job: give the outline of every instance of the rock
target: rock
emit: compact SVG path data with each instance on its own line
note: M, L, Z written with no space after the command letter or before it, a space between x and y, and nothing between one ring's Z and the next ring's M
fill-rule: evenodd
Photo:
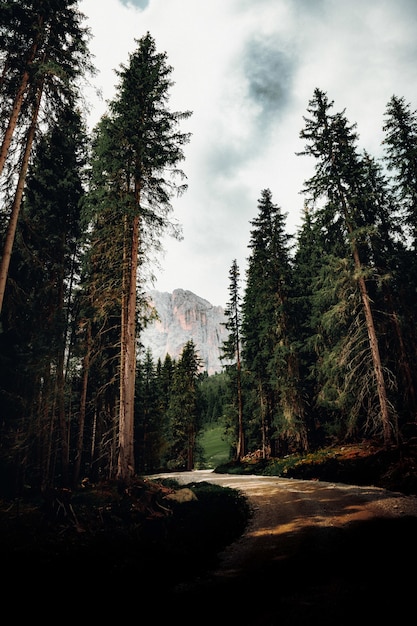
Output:
M174 501L178 503L191 502L189 501L197 500L197 496L195 494L191 489L187 488L183 488L169 494L164 498Z
M154 290L149 291L147 295L150 303L156 310L159 319L151 323L143 330L140 339L145 352L149 348L154 360L164 360L168 353L174 361L178 359L185 345L189 340L193 340L199 357L202 363L202 371L206 371L210 375L222 371L223 364L220 358L221 352L220 348L228 336L228 332L224 325L227 320L223 308L215 305L189 291L177 288L173 293L161 292Z

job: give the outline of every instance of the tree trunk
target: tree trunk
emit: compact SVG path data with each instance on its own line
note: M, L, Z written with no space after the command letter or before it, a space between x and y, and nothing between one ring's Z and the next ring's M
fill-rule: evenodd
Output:
M259 397L261 416L261 434L262 440L261 444L262 448L262 458L265 459L268 457L268 432L266 415L267 409L267 403L261 381L259 383L258 387L259 391Z
M57 397L58 417L61 435L61 450L62 478L64 486L70 487L69 465L70 455L70 432L69 423L66 418L65 395L65 364L66 340L67 326L65 326L65 331L60 337L58 349L56 373L56 389ZM64 255L62 243L61 252L61 258L59 276L59 287L57 313L63 317L64 305L64 281L63 258Z
M86 412L86 408L88 384L90 369L90 365L92 344L91 323L88 319L86 327L86 349L83 361L83 369L81 395L77 438L75 454L75 459L72 482L74 487L76 487L79 481L84 440L84 431Z
M238 346L237 351L237 392L238 414L238 436L236 454L236 460L239 461L245 453L244 439L243 418L243 406L242 395L241 372L241 366L240 351Z
M69 448L69 442L70 436L69 425L66 418L64 395L65 380L64 371L64 354L61 350L58 355L55 387L56 387L58 420L61 436L61 452L62 474L62 479L64 487L69 487L69 459L70 455Z
M403 335L397 312L393 307L391 295L389 292L388 296L389 304L391 308L391 313L390 318L394 327L398 342L400 354L399 355L399 362L400 370L402 373L407 384L406 389L414 419L417 421L417 405L416 394L409 360L407 356L407 352L405 348Z
M0 151L0 174L2 173L7 157L8 152L11 142L17 123L18 118L22 107L23 99L29 83L30 74L27 68L24 72L14 100L13 107L5 133ZM34 61L38 47L39 40L43 18L39 17L39 26L37 38L32 45L28 55L26 67L28 68Z
M349 217L348 206L340 185L339 191L342 203L346 226L350 235L354 263L358 276L359 287L364 310L373 366L377 384L377 391L379 400L380 414L384 444L387 445L391 443L394 435L390 421L389 405L385 381L379 348L379 345L367 288L365 280L362 274L362 266L351 223Z
M358 281L365 314L365 317L373 363L374 371L376 377L381 419L384 444L387 445L392 442L393 434L390 422L388 400L384 375L380 356L378 340L376 332L369 298L365 281L361 273L362 268L356 243L352 243L354 262L359 277Z
M36 128L43 88L43 84L37 89L35 104L32 116L31 124L28 130L26 145L23 157L17 186L6 235L0 269L0 312L1 314L12 251L16 232L18 219L24 190L27 172Z
M119 436L118 471L116 476L122 484L129 484L135 472L134 453L134 407L136 363L136 289L139 241L139 217L137 214L132 221L130 237L131 244L128 262L123 265L126 273L126 293L123 288L122 311L121 354L120 389Z

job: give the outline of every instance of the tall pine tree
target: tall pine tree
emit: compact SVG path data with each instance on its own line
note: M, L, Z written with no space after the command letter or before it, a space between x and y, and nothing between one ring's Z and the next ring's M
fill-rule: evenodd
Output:
M319 201L323 204L319 210L329 232L337 229L340 233L341 245L348 248L353 265L352 269L361 299L373 368L374 388L378 398L378 419L385 443L390 443L397 436L396 427L396 415L389 401L386 376L382 361L375 317L371 304L367 266L370 250L368 243L370 229L363 211L363 206L366 196L364 181L364 167L356 149L357 137L354 125L349 125L344 113L330 114L333 104L321 90L316 89L307 109L311 117L305 119L305 127L299 136L306 141L305 150L299 154L315 157L315 175L306 181L303 189L312 207ZM332 253L343 258L334 246Z
M278 453L279 449L286 450L289 446L304 449L307 445L303 403L299 385L298 357L294 348L290 311L290 301L292 290L292 273L290 253L292 237L285 232L285 216L279 207L273 203L270 189L262 190L258 206L258 216L251 222L252 228L249 246L251 253L248 261L247 278L242 309L243 360L253 379L254 391L257 395L262 437L261 446L263 456Z
M25 183L33 146L41 121L45 124L57 119L63 108L71 108L79 95L79 79L88 71L93 71L88 48L89 31L81 25L84 17L78 10L76 0L49 0L45 3L34 0L20 4L8 1L2 4L0 11L0 28L4 35L1 51L4 63L2 81L2 103L0 107L2 135L0 151L0 175L6 170L6 188L14 190L4 196L11 199L2 210L7 217L7 228L3 234L2 257L0 267L0 313L2 309L8 273ZM12 149L17 128L19 133ZM9 158L8 170L4 168Z
M129 62L118 71L119 82L116 96L110 104L109 115L103 118L97 127L92 182L92 205L97 215L107 213L114 226L113 238L118 248L108 243L108 259L121 270L113 277L116 298L120 303L120 378L118 480L128 483L135 473L134 450L134 407L138 328L137 324L138 304L138 286L145 287L144 262L151 250L159 249L162 232L169 230L175 237L179 234L175 224L170 218L172 211L171 199L186 189L183 172L177 166L184 159L183 148L191 136L178 130L179 123L190 116L190 112L171 112L167 105L170 90L172 69L167 63L166 53L157 53L154 39L148 33L136 42L137 50L129 56Z
M243 420L242 376L241 341L241 328L242 324L241 313L241 298L239 288L240 274L236 259L234 259L229 272L229 280L230 278L229 291L230 299L226 307L225 312L227 320L225 327L229 332L228 337L221 347L222 354L221 358L226 361L226 370L236 391L234 398L237 409L237 422L236 453L235 458L238 462L245 453L245 442Z

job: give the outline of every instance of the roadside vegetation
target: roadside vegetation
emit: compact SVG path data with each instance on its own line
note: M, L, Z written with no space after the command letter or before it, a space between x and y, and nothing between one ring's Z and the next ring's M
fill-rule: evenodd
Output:
M328 446L307 454L291 454L280 458L260 459L255 455L250 455L238 463L230 462L217 467L216 472L220 473L243 474L251 474L308 480L318 480L360 485L371 485L402 493L406 495L417 495L417 441L412 441L399 447L395 446L387 448L377 441L370 440L359 443Z
M38 497L27 497L22 501L0 502L0 553L5 571L17 571L34 580L41 576L44 585L52 579L66 581L74 574L78 584L115 580L119 576L130 576L143 589L171 587L193 578L215 564L218 552L242 534L250 518L251 512L246 500L238 491L203 482L189 484L186 488L172 479L152 480L136 479L127 490L120 490L116 483L87 485L72 494L63 490L55 490Z
M248 501L239 491L204 482L193 482L183 486L171 478L161 478L137 478L126 490L114 482L91 484L87 481L76 491L54 489L39 495L26 494L22 499L0 501L0 550L5 571L11 568L24 572L24 576L60 577L64 580L75 567L80 584L85 577L103 580L122 575L131 575L144 589L159 588L173 588L195 578L215 565L219 552L242 535L251 519L252 512ZM417 496L417 445L408 445L401 450L385 448L376 442L369 442L324 448L308 455L289 455L280 459L259 460L254 455L239 462L227 462L215 468L215 473L253 474L377 486ZM214 432L207 440L208 450L216 449Z

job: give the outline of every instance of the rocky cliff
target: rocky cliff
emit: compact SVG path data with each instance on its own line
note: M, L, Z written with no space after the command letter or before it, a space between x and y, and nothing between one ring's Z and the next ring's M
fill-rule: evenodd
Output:
M220 359L220 347L227 338L228 332L223 325L226 320L223 308L219 306L214 306L204 299L187 290L177 289L170 293L151 290L148 294L150 304L157 310L158 320L149 324L141 335L141 342L145 349L150 349L156 362L159 358L163 360L168 353L176 361L181 353L185 344L192 339L202 363L202 370L211 375L222 370L222 363Z

